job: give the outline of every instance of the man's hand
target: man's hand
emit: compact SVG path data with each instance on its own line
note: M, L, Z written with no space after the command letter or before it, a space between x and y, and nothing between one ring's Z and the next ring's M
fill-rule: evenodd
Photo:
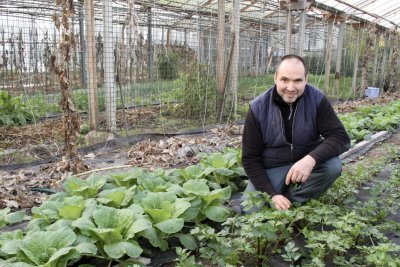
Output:
M275 208L279 210L288 210L292 205L291 201L284 196L282 195L276 195L271 198L271 199L275 205Z
M300 183L305 182L308 178L312 170L316 164L316 161L311 156L307 155L306 156L294 164L290 169L286 177L285 184L288 185L291 183Z

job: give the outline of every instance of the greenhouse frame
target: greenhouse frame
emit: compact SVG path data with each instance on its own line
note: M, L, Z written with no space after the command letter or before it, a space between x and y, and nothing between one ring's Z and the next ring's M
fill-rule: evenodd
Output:
M313 81L333 99L347 99L361 96L368 87L378 88L382 91L395 91L399 86L399 70L398 49L399 45L400 5L397 0L381 1L377 0L279 1L219 1L215 0L171 1L150 1L118 0L90 1L4 0L0 6L0 54L0 88L12 95L21 95L32 102L46 102L49 107L42 107L41 117L59 113L60 85L51 66L52 55L58 59L56 64L60 64L63 35L69 35L70 49L66 68L68 72L68 88L78 109L89 113L87 120L91 129L103 129L113 132L122 129L132 129L117 115L118 110L183 102L182 96L173 97L182 93L188 85L178 83L191 71L197 73L207 92L217 98L216 103L201 104L201 109L182 113L199 116L204 126L206 118L217 112L220 119L237 120L243 117L238 99L247 101L259 93L258 89L240 88L240 79L253 77L260 78L273 73L275 61L283 55L291 53L304 56L311 74L317 75ZM70 26L64 29L63 24L68 21ZM100 117L106 120L105 129ZM220 110L227 110L223 116Z

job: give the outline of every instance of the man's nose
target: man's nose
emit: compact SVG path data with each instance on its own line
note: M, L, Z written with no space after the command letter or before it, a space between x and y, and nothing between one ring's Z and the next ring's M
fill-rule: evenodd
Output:
M287 86L287 90L294 91L296 89L295 84L294 82L288 82Z

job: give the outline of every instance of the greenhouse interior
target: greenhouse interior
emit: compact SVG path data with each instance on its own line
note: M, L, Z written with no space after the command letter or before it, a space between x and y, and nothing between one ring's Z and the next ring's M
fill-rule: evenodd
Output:
M0 266L20 267L31 266L182 266L400 266L400 0L73 0L0 0ZM279 83L277 70L286 54L302 58L307 84L319 89L332 107L350 140L345 152L338 153L343 165L341 175L321 197L282 212L266 191L243 200L244 191L250 179L243 165L246 124L254 110L255 99ZM243 212L247 207L266 203L261 212ZM304 119L304 131L314 126ZM263 140L266 151L268 136Z

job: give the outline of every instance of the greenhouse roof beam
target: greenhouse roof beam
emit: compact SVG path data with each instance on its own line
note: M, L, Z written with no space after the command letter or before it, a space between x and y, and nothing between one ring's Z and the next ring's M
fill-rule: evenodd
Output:
M167 3L156 3L151 6L155 6L154 5L158 8L163 9L167 11L174 12L186 13L184 17L194 13L201 16L209 16L212 14L217 14L217 10L215 9L210 10L209 8L205 8L203 5L196 10L190 9L186 9L183 5L180 7L172 4L172 1ZM247 22L251 23L253 22L261 24L267 27L279 28L283 28L286 26L281 23L274 23L270 21L265 21L265 17L258 17L250 16L242 16L241 19L242 22ZM136 4L144 6L149 7L149 2L145 0L134 1ZM230 13L226 11L226 18L229 18ZM211 4L212 1L208 1L207 4ZM182 21L178 21L178 24L183 22ZM185 27L180 27L183 28Z
M325 11L335 14L342 14L349 23L357 22L363 24L375 23L380 30L385 30L395 28L397 31L400 27L400 0L297 0L242 0L240 8L241 12L241 23L244 28L250 25L254 27L261 26L267 30L285 30L286 26L285 20L286 16L285 6L289 5L293 11L305 4L311 5L311 9L306 6L308 20L313 18L319 21L323 20ZM135 9L140 25L146 25L147 21L146 8L153 8L157 21L153 21L155 25L180 29L186 28L192 30L199 26L214 28L218 11L217 0L135 0ZM17 17L27 14L35 19L51 18L55 11L62 11L54 5L54 0L0 0L0 15L5 16L9 15ZM127 0L113 0L113 20L119 23L123 23L127 8ZM102 21L102 0L94 0L95 16L96 21ZM225 0L226 10L225 16L229 20L233 2ZM75 0L76 10L82 5L82 0ZM295 18L298 11L294 11Z
M382 19L387 21L396 27L400 27L396 23L381 16L376 14L371 13L363 9L351 4L341 0L334 0L336 1L343 4L347 5L352 8L362 12L366 14L376 18L378 19Z
M394 9L393 9L389 7L388 9L389 11L385 13L382 14L383 17L387 17L395 14L399 12L400 12L400 6L398 7Z
M347 14L349 19L365 23L369 23L376 24L380 29L387 30L394 30L399 31L400 17L397 12L389 13L389 15L384 15L389 11L393 10L397 10L400 6L400 0L373 0L375 1L367 0L315 0L312 5L320 7L322 6L329 7L333 10L338 10Z
M364 24L368 24L372 22L360 17L353 15L347 13L339 10L333 7L317 2L314 2L310 5L312 5L312 7L329 12L335 14L345 14L345 16L351 20L359 22ZM381 30L385 30L386 28L380 25L377 25L377 27Z

